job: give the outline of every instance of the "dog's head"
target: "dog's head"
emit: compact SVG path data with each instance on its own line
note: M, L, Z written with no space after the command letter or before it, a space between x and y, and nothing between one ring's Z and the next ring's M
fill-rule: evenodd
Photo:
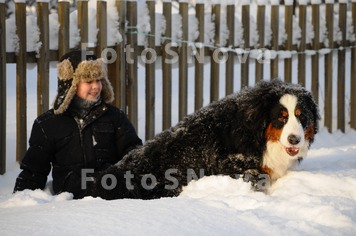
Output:
M266 129L265 134L267 145L273 145L274 148L282 149L280 155L293 159L300 159L304 157L311 144L314 140L314 136L317 132L318 122L317 114L315 113L316 109L316 105L303 96L299 96L295 94L284 94L270 112L270 121Z
M311 144L314 140L314 137L317 132L319 116L317 110L316 104L314 103L310 94L291 91L291 93L286 93L282 95L271 111L270 116L271 120L267 127L265 132L266 144L266 149L263 156L263 163L262 168L265 168L269 174L271 179L274 180L284 175L288 169L294 165L297 161L301 161L306 155Z
M257 132L256 136L259 140L261 144L264 144L263 167L268 168L272 179L278 178L284 174L286 170L292 166L292 164L305 157L315 135L318 131L319 111L311 93L301 86L285 83L277 80L269 82L263 82L248 92L250 106L247 111L246 121L250 128Z

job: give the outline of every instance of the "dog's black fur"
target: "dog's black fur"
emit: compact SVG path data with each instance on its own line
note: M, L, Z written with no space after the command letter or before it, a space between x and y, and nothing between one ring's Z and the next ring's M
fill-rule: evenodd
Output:
M188 184L190 171L194 171L197 176L203 171L205 176L214 175L228 175L234 177L245 176L245 179L249 180L255 188L264 188L265 185L258 186L258 181L266 178L266 174L261 167L263 159L263 153L266 148L266 140L265 133L267 126L271 121L271 112L273 108L284 94L289 94L304 98L306 105L313 115L310 122L314 124L316 134L319 116L317 107L310 92L298 85L287 84L278 80L274 80L269 82L263 81L254 87L229 96L206 107L201 109L192 115L188 116L174 127L164 131L151 140L147 141L144 145L130 152L118 163L105 171L95 178L91 195L107 199L130 198L150 199L176 196L182 191L182 187ZM103 183L116 188L106 190ZM142 183L146 183L154 189L146 189ZM106 180L114 180L114 182L106 182ZM130 173L131 178L124 174Z

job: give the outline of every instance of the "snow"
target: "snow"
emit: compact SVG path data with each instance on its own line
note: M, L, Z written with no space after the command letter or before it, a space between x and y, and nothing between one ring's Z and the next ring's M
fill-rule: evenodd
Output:
M107 201L97 198L88 197L81 200L72 200L72 195L66 192L53 197L46 191L36 190L32 191L26 190L12 195L10 191L19 168L15 165L5 175L0 177L0 209L1 235L61 235L224 235L283 235L354 235L356 231L356 131L351 131L345 134L339 133L330 134L324 129L316 137L316 141L307 157L300 166L275 183L268 194L251 191L248 183L225 176L215 176L205 177L197 181L193 181L187 186L179 197L173 198L164 198L150 201L125 199L121 200Z
M279 4L279 0L270 0L271 5L273 5L278 6Z
M37 55L38 52L39 54L39 50L42 44L39 40L39 29L37 25L37 18L32 15L31 15L26 16L26 17L27 39L27 51L35 51Z
M299 5L307 5L308 4L308 0L298 0Z
M257 4L260 6L265 6L267 4L267 0L257 0Z
M248 183L225 176L212 176L193 181L187 186L179 197L158 199L149 201L124 199L111 201L88 197L80 200L73 200L71 194L65 193L56 196L50 195L50 183L45 190L25 191L12 194L15 180L20 170L15 160L16 126L16 66L12 64L7 66L7 164L7 172L0 177L0 235L101 235L351 235L356 235L356 131L348 128L345 134L334 129L332 134L328 133L321 122L321 128L308 155L301 164L275 183L267 194L251 191ZM28 119L28 135L33 121L36 117L36 69L28 69L27 73ZM17 36L14 28L15 20L13 15L6 21L7 47L8 52L17 50ZM157 71L156 106L156 130L160 130L160 118L162 81ZM71 48L79 43L79 32L76 26L77 11L71 12L70 41ZM139 96L139 124L138 135L145 138L144 131L145 115L140 112L145 110L144 96ZM57 82L55 68L56 63L51 63L50 76L50 100L55 97ZM214 34L214 21L209 17L205 17L206 36L205 43L211 44ZM173 102L172 107L177 107L178 101L177 89L178 83L177 70L173 70L172 78L173 86L172 96ZM180 15L175 12L172 29L174 38L181 38L181 24ZM265 51L272 58L278 54L279 58L294 58L297 51ZM55 24L51 22L50 43L51 50L58 46ZM139 95L144 94L145 75L143 67L139 65ZM323 110L323 96L324 81L320 78L320 109ZM331 48L318 50L322 64L324 54L332 52ZM120 37L116 33L107 38L113 43L121 41ZM194 40L196 28L189 24L190 40ZM29 48L35 51L38 46L38 40L31 40ZM193 96L193 80L189 80L189 95ZM293 40L298 40L298 25L293 32ZM31 35L36 34L35 27L26 26ZM210 66L205 66L206 79L210 77ZM177 112L174 108L172 125L177 122ZM346 111L349 116L349 94L347 94ZM310 70L307 70L307 86L310 86ZM346 64L347 79L350 75L350 64ZM308 61L315 52L311 50L307 52ZM194 69L189 68L189 78L193 78ZM251 33L252 42L256 42L257 34ZM55 22L58 16L51 14L50 21ZM208 80L204 85L204 91L209 91ZM192 104L188 103L188 113L193 111ZM204 105L209 101L209 95L204 96ZM239 47L235 52L242 53L247 52ZM117 13L111 12L110 16L118 19ZM166 29L156 20L156 27ZM220 72L223 79L225 71L222 66ZM293 81L296 80L297 71L293 71ZM243 27L236 27L235 33L241 31ZM236 21L242 22L238 13ZM195 22L192 14L189 22ZM235 44L243 44L240 38ZM338 80L333 80L335 89ZM280 18L285 19L282 10ZM234 91L240 85L236 82ZM255 12L256 8L251 7L251 12ZM333 71L337 71L336 62ZM32 23L37 21L31 17ZM97 24L93 25L94 32ZM346 57L350 57L349 50ZM250 66L254 66L251 59ZM293 69L297 68L294 62ZM157 12L156 17L161 15Z
M265 31L263 47L270 46L271 42L271 4L278 5L276 0L259 0L250 4L250 39L249 46L254 47L258 45L260 35L257 30L257 6L266 6ZM230 33L226 24L226 6L232 4L231 0L217 1L204 1L207 13L205 16L205 32L204 43L208 46L214 45L215 29L215 17L210 14L208 14L212 4L218 3L222 4L220 32L220 45L225 45L228 37ZM108 46L114 46L122 41L122 36L119 32L119 16L115 5L117 1L107 1L108 42ZM146 5L144 1L137 1L139 18L137 24L138 44L147 46L147 34L151 32L151 28L149 22L150 16ZM28 44L27 51L34 51L38 53L41 43L39 40L39 31L36 22L35 10L31 8L32 14L27 14L27 40ZM13 26L15 23L15 15L12 13L6 21L6 40L6 52L18 52L18 42L16 31ZM98 30L96 26L96 0L89 0L89 45L94 47L97 42L97 36ZM182 22L178 7L173 7L172 26L172 41L180 46L182 38ZM162 13L162 1L156 2L156 45L160 45L166 28L166 21ZM58 32L59 26L57 13L52 13L49 15L50 25L50 49L54 50L58 49ZM77 24L77 10L70 13L70 48L78 46L80 39L79 30ZM241 23L241 7L237 7L235 15L235 47L244 47L243 36L244 30ZM189 14L189 34L188 39L189 43L193 43L199 35L198 28L198 22L195 16L195 12L190 7ZM285 24L284 7L280 6L279 39L279 45L283 45L287 37L285 30ZM298 23L299 8L296 8L296 14L293 18L293 44L299 45L301 34L301 30ZM306 44L311 43L314 37L311 9L308 7L307 22L307 27ZM327 32L325 21L325 14L320 14L320 42L328 46ZM351 12L349 9L347 19L347 39L354 43L355 39L354 28L351 19ZM342 34L339 28L338 24L334 24L334 38L336 42L340 42ZM248 0L238 2L237 6L249 4ZM338 13L336 7L334 16L335 22L338 22ZM325 12L325 5L320 5L321 12ZM300 4L306 4L308 0L299 1ZM312 1L312 3L317 4L318 0ZM192 1L196 3L200 3L200 1ZM14 6L10 4L11 10Z
M294 4L294 0L285 0L284 2L286 3L284 4L290 6Z
M302 163L276 182L267 194L251 191L248 183L225 176L212 176L193 181L187 186L179 197L158 199L149 201L124 199L111 201L88 197L80 200L73 200L71 194L63 193L57 196L51 196L49 186L44 191L38 190L33 191L27 190L12 194L15 180L20 170L15 160L16 117L15 110L16 85L15 81L16 69L15 64L7 65L7 170L6 174L0 177L0 235L95 235L257 235L356 235L356 131L348 129L345 134L335 130L331 135L321 124L321 131L316 136L308 155ZM31 68L28 72L27 90L28 98L28 134L36 114L36 70ZM57 84L55 69L50 69L50 98L54 98ZM144 94L144 71L139 65L139 94ZM173 104L177 103L176 88L172 93ZM144 126L139 126L139 136L144 138ZM139 99L140 111L144 110L144 100ZM139 113L140 124L144 124L144 114ZM160 95L157 94L157 110L160 110ZM161 90L159 77L156 92ZM177 81L175 75L177 71L173 71L173 81ZM322 79L320 85L321 93L324 86ZM324 100L319 100L321 108ZM161 123L159 114L157 124ZM209 78L209 69L205 74ZM171 116L176 117L177 110ZM204 98L205 104L210 99ZM206 86L205 91L210 89Z
M241 0L241 5L249 5L250 4L250 0Z

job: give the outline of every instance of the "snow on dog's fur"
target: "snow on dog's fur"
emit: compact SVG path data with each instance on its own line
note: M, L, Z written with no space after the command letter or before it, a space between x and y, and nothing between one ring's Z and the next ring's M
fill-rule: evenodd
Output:
M175 126L162 132L142 146L128 153L122 160L99 175L95 177L92 195L107 199L132 198L151 199L155 198L177 196L190 180L210 175L228 175L236 178L243 177L245 181L250 181L254 190L264 190L272 182L281 177L295 164L301 161L306 154L313 140L318 128L319 115L317 106L310 92L299 85L288 84L278 80L268 81L263 81L252 88L245 89L239 93L233 94L204 108L189 116Z

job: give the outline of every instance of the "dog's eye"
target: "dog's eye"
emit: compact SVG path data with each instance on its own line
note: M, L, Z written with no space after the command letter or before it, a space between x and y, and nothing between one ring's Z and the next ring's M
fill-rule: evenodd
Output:
M278 121L279 120L281 122L286 123L288 119L288 113L286 111L282 111L279 115Z
M306 117L302 112L298 117L301 122L304 122L306 119Z

